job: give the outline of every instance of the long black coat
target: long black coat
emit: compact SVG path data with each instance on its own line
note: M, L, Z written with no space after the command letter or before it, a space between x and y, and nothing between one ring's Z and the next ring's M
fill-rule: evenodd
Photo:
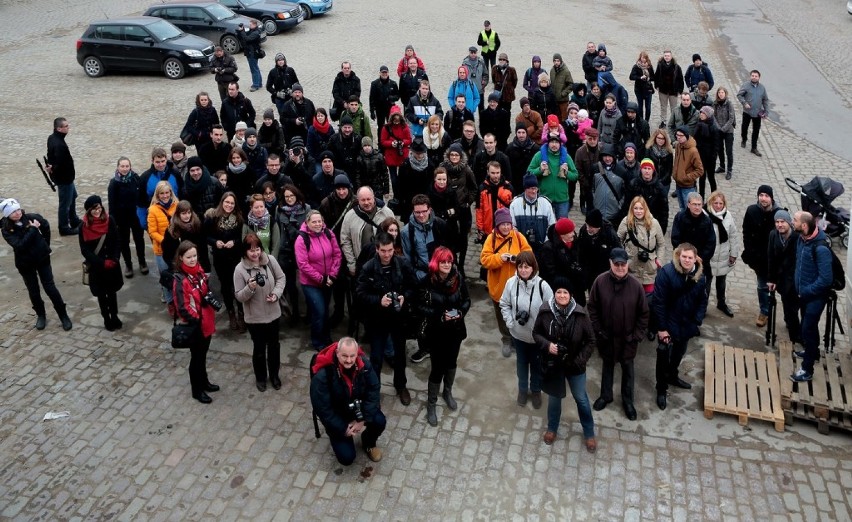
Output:
M704 273L710 276L709 263L715 251L716 239L715 230L708 216L703 212L697 217L692 216L688 208L678 213L674 218L671 236L672 248L676 248L683 243L690 243L697 248L699 257L703 262Z
M471 302L466 284L463 277L460 277L455 267L446 280L441 281L431 277L429 278L425 288L423 298L418 300L418 307L421 313L427 320L426 337L432 349L443 349L447 343L459 342L467 337L465 318L471 306ZM458 310L461 314L461 318L444 322L444 314L450 310ZM454 282L458 280L457 287L453 290Z
M550 225L547 230L547 240L542 246L539 253L538 261L542 278L553 288L557 278L564 277L568 279L570 293L578 303L582 305L586 304L585 292L587 288L586 281L585 268L581 261L580 247L575 240L570 250L555 231L555 225Z
M629 274L624 279L618 279L609 271L598 276L590 289L587 309L595 332L599 354L606 361L629 361L635 358L638 345L642 340L649 323L649 309L643 286L639 280Z
M550 303L544 303L541 307L533 329L533 336L536 344L541 353L543 372L542 390L549 395L561 398L567 397L566 377L585 374L587 363L596 346L592 324L585 309L578 304L565 321L557 320ZM550 342L565 348L557 357L549 353ZM548 362L552 362L559 357L548 371Z
M629 207L630 203L634 197L639 196L644 198L648 206L653 217L657 219L661 226L664 235L667 229L669 216L669 198L667 190L660 182L656 174L648 181L643 180L640 173L640 176L633 179L627 186L623 214L627 215L630 211Z
M799 233L795 231L792 231L786 243L782 243L780 235L777 230L773 230L769 235L768 244L768 268L767 281L776 284L776 290L782 295L790 295L796 293L794 281L796 264L797 248Z
M99 239L84 241L83 236L83 231L86 226L85 222L81 227L79 237L80 249L84 259L89 265L89 288L93 296L100 296L118 291L123 285L123 278L120 267L120 242L118 230L116 223L113 219L109 219L108 230L103 245L96 255ZM107 269L104 264L108 259L116 263L111 269Z

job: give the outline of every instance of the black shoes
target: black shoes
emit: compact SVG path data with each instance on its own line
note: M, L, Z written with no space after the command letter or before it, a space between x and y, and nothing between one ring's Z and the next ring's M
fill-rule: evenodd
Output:
M257 382L256 380L256 385L257 389L261 392L265 392L267 388L267 384L266 381L262 381L258 380Z
M604 409L610 402L613 402L611 400L607 401L601 397L595 401L593 405L593 409L596 411L600 411Z
M692 388L691 384L683 380L678 377L674 377L669 381L669 385L688 390Z
M724 166L720 166L715 169L715 173L718 174L725 172L725 170Z
M70 319L67 315L65 315L61 317L60 318L63 330L68 331L72 329L72 323Z
M206 393L202 391L198 395L193 397L194 398L203 404L209 404L212 402L212 398Z
M656 399L656 403L659 409L661 410L665 410L667 406L667 399L665 394L658 394Z
M60 236L69 236L78 235L79 233L79 229L77 228L62 228L59 230Z
M42 315L38 315L37 318L36 324L35 326L37 330L44 330L46 326L46 316Z
M732 178L732 171L727 171L726 176L725 174L725 179L727 180L731 180Z
M741 148L746 148L747 139L743 139L741 142Z
M430 357L429 352L421 349L418 349L415 353L411 355L410 360L413 363L419 363Z
M754 149L751 149L751 153L758 157L762 157L762 153L760 153L756 148L752 148Z
M220 386L208 382L205 387L204 391L207 392L216 392L220 390Z
M271 384L274 389L276 390L280 390L282 386L282 382L278 376L275 376L270 379Z
M734 314L730 309L725 302L719 302L721 303L717 303L717 309L719 310L725 315L730 318L734 318Z
M626 416L628 420L635 421L637 418L637 413L635 408L633 404L626 403L622 406L624 406L624 411Z

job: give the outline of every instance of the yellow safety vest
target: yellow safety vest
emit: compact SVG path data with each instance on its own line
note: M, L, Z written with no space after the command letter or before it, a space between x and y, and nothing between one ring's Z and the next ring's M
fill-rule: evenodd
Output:
M480 32L482 37L487 43L487 45L482 46L482 52L485 53L494 52L496 49L496 41L495 43L496 35L496 31L492 30L489 37L484 30Z

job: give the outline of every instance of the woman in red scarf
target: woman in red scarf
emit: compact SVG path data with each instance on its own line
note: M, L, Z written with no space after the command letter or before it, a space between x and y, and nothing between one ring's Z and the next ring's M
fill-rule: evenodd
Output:
M189 365L189 374L193 398L204 404L210 404L212 400L207 393L218 391L220 387L209 381L206 368L206 357L215 328L215 310L204 298L209 292L208 280L203 268L199 262L196 245L189 241L181 241L174 262L175 267L173 289L174 302L179 319L186 323L197 325L198 330L190 349L191 357Z
M317 159L322 152L327 150L330 139L335 133L329 121L326 109L322 108L317 108L315 115L308 130L306 147L309 154L312 158ZM317 162L315 172L319 172L320 168L320 162Z
M104 320L104 326L109 332L122 328L122 323L117 315L117 292L123 285L123 279L119 265L121 244L117 225L108 215L103 206L101 197L92 194L84 203L85 212L79 234L80 251L88 265L90 291L97 299L101 314Z

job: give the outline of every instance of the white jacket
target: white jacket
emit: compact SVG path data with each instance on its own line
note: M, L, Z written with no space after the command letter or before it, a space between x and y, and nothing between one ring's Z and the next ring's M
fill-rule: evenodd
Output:
M538 274L527 281L522 281L517 275L510 277L505 286L500 301L501 313L512 337L526 343L534 343L532 331L542 304L550 301L553 296L553 292L549 285ZM529 312L529 320L522 326L515 319L519 310Z
M710 261L713 276L723 276L729 273L733 269L733 265L729 264L729 257L739 258L743 249L742 236L736 223L732 216L731 212L726 209L719 213L714 212L711 207L706 209L708 215L719 217L722 219L722 224L728 235L728 241L720 244L718 228L713 222L714 231L716 234L716 247L713 256Z

